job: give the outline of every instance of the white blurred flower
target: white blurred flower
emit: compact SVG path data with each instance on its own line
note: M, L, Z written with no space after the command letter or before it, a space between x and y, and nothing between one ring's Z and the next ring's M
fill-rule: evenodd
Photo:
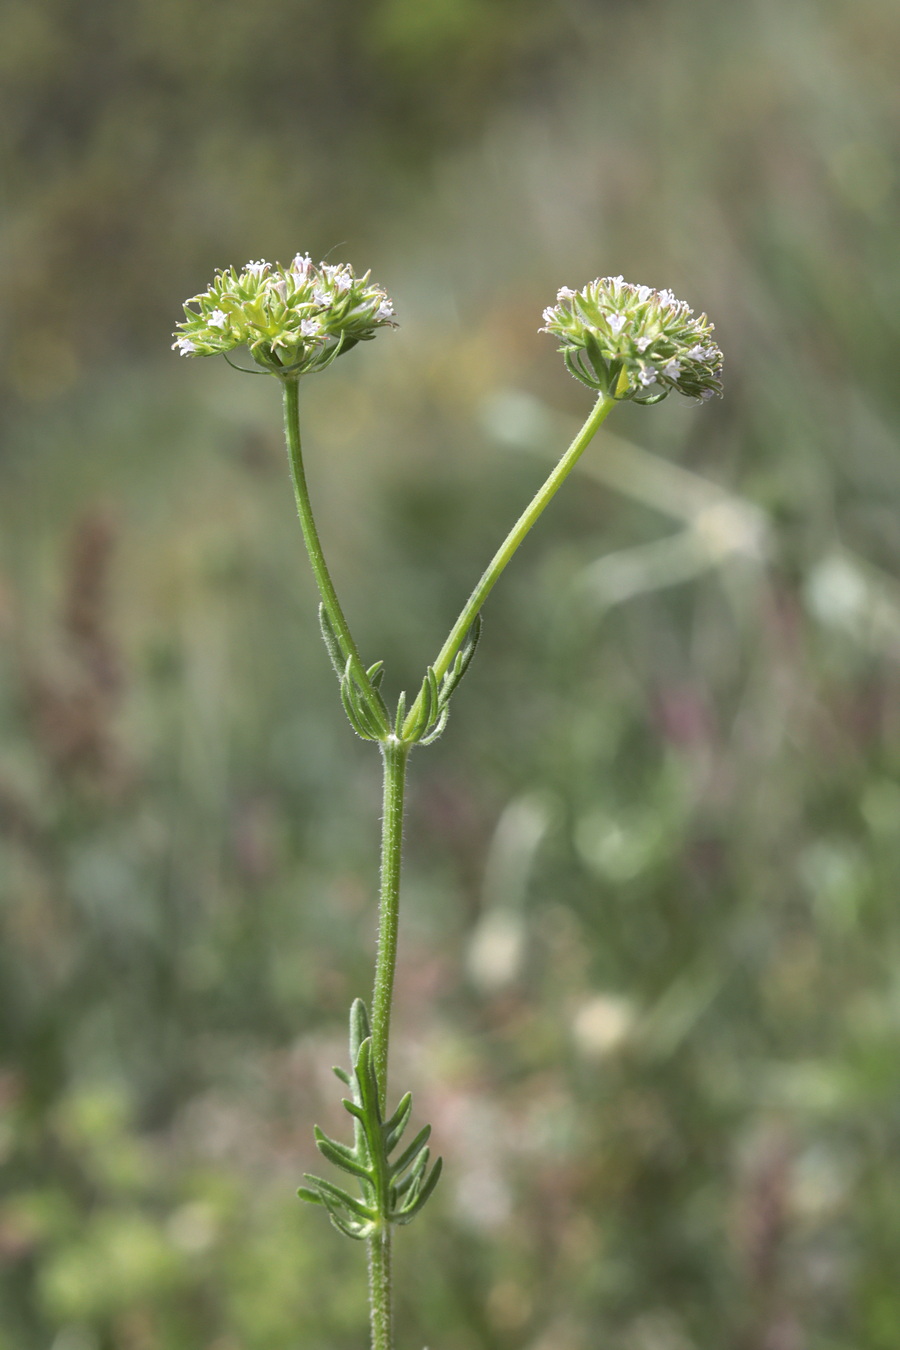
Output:
M588 1058L601 1058L617 1050L625 1041L633 1029L636 1021L636 1012L631 1002L619 996L607 994L595 994L582 1003L573 1016L571 1026L573 1038L579 1051Z

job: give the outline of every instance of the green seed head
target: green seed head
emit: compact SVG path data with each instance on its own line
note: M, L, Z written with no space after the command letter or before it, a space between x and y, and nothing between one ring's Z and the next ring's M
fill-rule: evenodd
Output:
M561 339L560 349L570 372L590 388L619 400L655 404L674 390L695 398L708 399L721 392L722 353L711 336L714 327L705 314L696 317L690 307L667 290L659 291L626 283L621 276L594 280L578 293L565 286L558 293L556 305L545 308L543 330Z
M185 320L179 324L173 348L185 356L206 356L227 353L242 346L247 346L257 365L279 377L292 377L321 370L360 341L370 340L381 327L397 327L392 303L384 291L369 281L369 273L357 278L349 264L313 264L308 255L297 255L289 267L262 261L248 263L240 273L234 267L217 273L209 289L185 302Z

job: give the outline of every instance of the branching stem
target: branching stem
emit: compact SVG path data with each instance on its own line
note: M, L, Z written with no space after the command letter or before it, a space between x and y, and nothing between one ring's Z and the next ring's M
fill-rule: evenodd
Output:
M325 559L311 507L302 456L299 422L299 378L283 378L285 433L297 508L308 555L325 610L340 644L345 660L350 659L352 673L362 689L368 690L372 687L339 602Z
M420 692L401 727L378 736L383 759L383 804L378 939L371 1023L373 1065L382 1117L386 1114L390 1026L397 952L405 786L409 752L422 730L417 726L424 697ZM601 395L577 436L500 546L467 601L434 664L434 683L441 681L451 667L487 597L512 556L566 478L617 400ZM286 436L297 508L311 565L326 614L349 670L361 691L375 694L342 610L326 564L310 502L302 458L298 410L298 378L282 377ZM393 1350L390 1223L381 1223L368 1239L371 1340L372 1350Z
M450 667L471 626L501 574L525 537L572 470L596 432L616 403L615 397L601 395L581 429L542 486L518 519L488 565L468 599L433 665L436 677L439 681ZM411 708L404 725L404 731L414 725L421 699L421 693Z

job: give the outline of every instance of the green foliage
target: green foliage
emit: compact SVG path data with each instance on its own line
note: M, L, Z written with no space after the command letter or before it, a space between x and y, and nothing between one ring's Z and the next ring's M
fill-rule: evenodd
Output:
M391 1117L383 1119L373 1058L371 1033L365 1005L357 998L350 1012L350 1051L351 1075L337 1067L334 1074L353 1090L353 1101L345 1099L342 1104L355 1121L354 1146L343 1145L315 1127L316 1144L321 1154L335 1166L357 1179L362 1195L361 1201L327 1180L306 1173L310 1186L299 1189L300 1198L325 1207L334 1226L344 1235L361 1241L383 1230L388 1224L405 1225L419 1212L435 1188L442 1169L442 1159L438 1157L428 1173L430 1125L424 1126L396 1159L390 1158L406 1130L412 1112L412 1094L405 1093Z
M407 711L405 690L399 694L393 720L380 690L384 674L384 662L376 662L366 672L368 687L364 689L355 676L351 657L344 659L337 635L325 611L324 605L319 605L320 628L333 668L339 679L342 704L351 726L362 739L383 741L392 736L411 745L429 746L442 735L448 721L450 700L467 670L479 642L482 621L478 614L450 666L439 682L432 666L427 668L420 692L412 708Z

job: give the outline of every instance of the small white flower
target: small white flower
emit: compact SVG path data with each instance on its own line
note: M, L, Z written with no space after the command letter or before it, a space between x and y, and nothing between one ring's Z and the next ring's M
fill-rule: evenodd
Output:
M557 301L560 302L565 299L575 298L576 292L568 287L564 286L559 288L557 295Z
M308 254L295 254L289 266L253 258L241 269L218 270L207 290L185 302L185 319L174 336L174 349L184 355L209 356L226 353L245 343L258 367L288 379L325 369L338 355L372 336L385 324L396 325L392 303L382 288L369 281L369 272L358 278L349 264L314 264Z
M544 330L561 340L561 350L570 373L586 385L612 399L657 402L674 389L697 398L705 388L721 394L721 353L712 338L713 327L705 314L695 317L692 309L669 290L631 284L618 276L595 279L572 298L569 288L559 289L557 306L544 309ZM645 391L653 384L660 386L647 395Z

